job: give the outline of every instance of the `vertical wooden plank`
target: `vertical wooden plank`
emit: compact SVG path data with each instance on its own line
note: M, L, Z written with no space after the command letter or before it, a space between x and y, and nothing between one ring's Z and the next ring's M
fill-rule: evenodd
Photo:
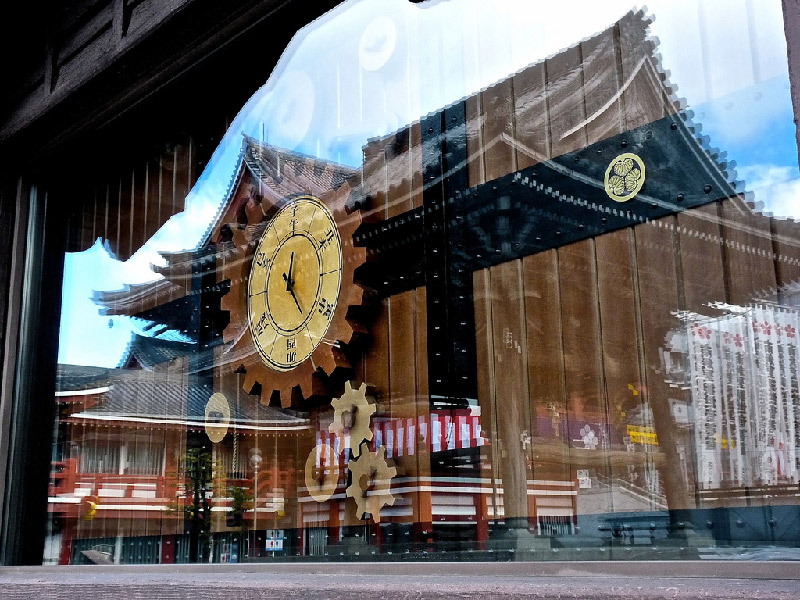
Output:
M370 199L368 211L362 211L362 216L369 220L382 220L387 218L387 189L385 156L383 140L373 140L364 147L364 162L362 168L362 190Z
M481 99L483 123L483 144L485 148L485 176L487 181L491 181L509 173L516 171L516 154L513 147L514 133L514 110L513 103L514 91L512 85L512 80L508 79L489 88L481 93Z
M147 217L148 213L147 198L147 163L143 161L136 165L133 172L132 213L132 217L130 225L131 231L131 254L135 253L147 240Z
M580 44L583 63L585 109L587 122L586 128L588 144L592 144L620 133L624 130L624 126L621 101L619 95L622 85L622 76L617 60L617 50L613 29L608 29L599 35L584 41Z
M492 509L489 515L490 520L499 517L497 510L499 502L499 493L498 489L500 474L499 466L500 440L497 429L495 386L495 370L493 340L494 336L491 314L491 274L488 268L473 273L473 293L475 312L476 342L477 384L478 403L481 415L481 426L490 444L484 448L487 459L482 465L483 477L490 477L492 489Z
M521 260L513 260L490 268L492 338L493 358L496 375L494 380L497 403L496 422L503 458L500 467L503 483L504 519L528 519L527 480L532 479L529 461L530 415L527 356L527 337Z
M627 434L627 425L631 416L638 413L641 418L646 418L645 407L642 402L642 375L640 371L640 340L637 323L629 230L625 229L597 237L595 245L596 254L599 304L605 388L608 404L608 425L610 436L616 443L608 447L612 456L610 472L612 479L612 489L621 481L629 482L628 466L636 468L641 480L636 480L635 485L644 488L644 477L642 453L625 452L621 442ZM650 510L650 504L643 504L630 509Z
M467 153L468 157L467 164L467 171L470 188L485 182L485 151L483 133L483 123L484 119L481 102L481 94L476 94L465 99L466 115Z
M411 131L409 127L390 136L385 147L386 169L385 173L387 190L387 217L394 217L413 208L412 173ZM421 202L421 187L419 191Z
M722 249L726 268L725 275L730 303L745 306L764 296L771 296L776 286L776 276L773 252L772 234L770 228L770 218L756 214L743 212L743 203L736 203L732 200L723 200L720 204L721 229L724 242Z
M414 350L415 372L415 400L417 429L416 434L416 470L418 481L425 481L431 476L430 457L427 441L430 435L429 427L424 438L420 429L420 423L430 424L430 403L428 383L427 310L427 303L426 290L423 286L414 290ZM418 530L418 540L420 534L424 536L424 531L431 531L432 513L431 491L420 491L417 497L418 501L415 505L414 519Z
M151 158L147 163L146 168L145 211L145 240L149 239L160 228L161 224L159 220L160 216L160 196L159 192L160 180L160 160L157 158Z
M711 314L707 303L718 301L723 303L727 300L726 295L720 237L719 221L716 204L710 204L677 214L678 236L685 305L685 309L705 315Z
M551 157L546 96L545 63L541 62L527 68L513 76L514 104L514 137L517 161L517 169L522 169L546 160Z
M131 247L133 212L134 211L132 194L133 186L133 169L124 169L120 179L119 211L118 242L118 258L123 261L128 259L132 253Z
M371 327L372 341L364 356L364 381L375 388L379 412L384 411L388 413L391 406L391 399L389 385L389 299L383 299L378 315Z
M601 488L595 489L600 483L600 479L608 479L609 475L604 446L605 432L601 430L605 425L606 398L602 383L602 355L598 306L598 296L593 241L587 240L558 248L559 282L561 290L561 312L569 420L568 431L571 442L571 468L590 470L593 488L584 492L579 498L580 514L613 512L610 495Z
M781 290L792 283L800 281L800 223L790 220L770 219L771 228L775 258L776 283ZM785 291L780 292L781 303L786 303L784 299L786 295Z
M114 256L119 256L119 228L120 196L121 192L119 179L115 177L110 180L107 192L107 206L105 224L105 237Z
M102 236L103 225L105 214L105 186L101 185L97 185L95 189L94 202L94 207L92 213L91 229L92 233L91 243L94 244L97 239Z
M417 122L410 126L410 145L411 177L412 208L416 208L422 206L423 202L423 168L421 123Z
M643 12L628 13L615 27L619 52L619 60L624 91L622 96L625 118L625 129L629 130L660 119L665 115L665 108L662 87L651 58L655 51L654 41L646 38L649 21L643 19Z
M569 462L569 439L562 424L567 421L567 410L565 394L565 380L558 266L557 250L548 251L528 256L523 259L523 266L528 364L528 376L530 384L531 426L533 441L533 474L535 479L567 481L571 479Z
M416 333L415 324L416 310L415 291L411 290L387 298L389 346L388 362L385 366L389 376L390 415L395 433L392 456L398 468L398 474L414 481L419 477L417 452L409 452L409 420L413 420L417 413L416 366L415 354L416 346ZM407 128L395 134L388 139L384 150L386 162L385 166L387 217L393 217L412 208L412 176L411 131ZM414 523L420 504L419 491L402 493L402 499L411 503L414 508L411 515L404 517L396 517L393 521Z
M158 183L158 220L159 227L165 223L172 214L173 190L173 175L175 167L175 159L174 150L165 149L159 158Z
M653 423L658 439L658 452L663 458L659 463L659 471L669 510L693 508L695 487L691 454L680 455L678 447L692 448L687 429L680 429L673 417L672 403L678 402L688 406L688 394L680 388L671 386L667 380L671 374L665 373L662 358L663 347L681 324L672 314L683 308L682 283L679 277L680 256L677 250L677 219L672 216L634 228L631 233L635 247L635 288L639 328L643 345L644 367L644 395L653 415Z
M398 468L398 473L413 480L418 476L417 470L416 455L409 453L407 437L408 433L407 420L415 416L416 410L416 366L414 357L415 347L415 307L414 290L395 295L388 299L389 331L389 354L388 358L389 384L389 393L391 400L390 418L399 425L393 428L397 434L394 440L392 456ZM412 504L419 504L416 492L404 494L404 499L410 500ZM408 518L398 517L399 522L407 522ZM402 440L398 437L401 428L403 432Z
M79 247L79 251L86 250L92 246L96 238L94 237L95 233L96 223L98 217L96 209L98 199L104 192L102 187L98 186L94 188L92 198L87 200L82 204L81 217L81 226Z
M190 140L182 140L180 143L176 144L174 156L174 170L172 208L172 215L176 214L184 210L185 200L189 190L191 175Z
M389 362L390 329L389 325L390 299L382 299L378 316L371 326L372 342L364 357L364 376L367 383L375 387L379 411L389 412L391 404ZM382 140L374 140L364 147L364 163L362 169L362 182L363 190L371 199L367 218L373 220L384 220L388 215L388 197L385 146Z
M563 51L545 61L547 96L552 157L556 157L583 147L587 145L586 128L582 125L586 118L583 87L582 59L580 45Z
M187 189L187 193L194 185L199 175L200 171L198 161L199 160L197 143L194 137L190 137L187 142L188 148L188 168Z

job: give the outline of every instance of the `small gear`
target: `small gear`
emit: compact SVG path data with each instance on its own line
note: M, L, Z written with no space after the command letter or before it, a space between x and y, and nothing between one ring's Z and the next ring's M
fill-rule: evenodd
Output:
M346 496L354 499L357 505L357 518L363 519L366 513L370 513L375 523L380 523L380 510L385 506L392 506L396 499L390 491L391 480L398 473L391 460L386 460L386 447L381 447L375 452L364 452L358 459L349 461L348 466L351 473L351 482L346 491Z
M333 448L326 444L320 444L311 450L305 464L304 479L310 496L318 502L325 502L332 496L338 484L340 471L338 461Z
M349 431L351 450L354 457L358 457L361 451L361 441L370 441L374 438L370 428L371 418L376 409L373 397L367 396L367 385L363 383L357 388L353 388L349 380L345 384L345 390L341 397L332 399L331 405L334 409L333 421L329 427L329 431L341 439Z

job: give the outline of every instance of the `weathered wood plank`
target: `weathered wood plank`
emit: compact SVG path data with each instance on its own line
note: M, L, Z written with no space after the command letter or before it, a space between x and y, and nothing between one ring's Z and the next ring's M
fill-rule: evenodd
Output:
M620 133L624 130L624 124L621 101L619 94L622 84L622 74L617 61L617 48L613 29L608 29L601 34L582 42L580 46L583 60L583 73L584 81L583 90L585 102L587 142L592 144Z
M727 299L721 248L719 243L720 233L717 203L677 214L678 237L680 252L680 261L685 304L684 309L703 314L709 314L708 303L718 301L724 303Z
M484 119L482 112L481 95L477 94L469 97L465 100L467 145L467 170L470 188L485 182L485 152L483 128L482 124Z
M487 181L493 180L516 170L516 153L513 146L514 134L514 126L513 117L514 113L512 80L505 80L480 93L481 98L483 129L483 142L485 154L485 176Z
M668 380L673 374L664 372L662 357L665 343L675 334L680 322L673 316L674 312L683 308L682 283L679 277L679 256L676 237L677 219L672 216L632 229L635 245L635 260L636 292L639 326L641 331L645 366L643 374L645 399L652 411L654 426L658 440L658 452L664 456L663 467L659 470L668 507L673 510L690 508L694 506L693 496L695 488L692 465L687 464L688 458L679 456L678 445L689 447L690 441L685 433L674 425L672 403L676 402L688 407L688 394L679 387L670 385ZM684 467L689 477L688 482L684 475Z
M622 78L623 92L622 96L625 118L625 129L629 130L660 119L665 115L665 108L661 82L650 57L655 51L654 41L648 38L643 45L640 41L647 34L641 30L648 25L640 19L640 15L631 13L621 20L615 28L617 33L617 41Z
M530 414L530 402L528 382L527 347L527 337L521 260L514 260L492 267L490 273L492 335L491 340L494 358L496 411L498 438L496 442L502 447L503 457L500 466L503 483L504 519L528 518L527 480L532 479L529 462Z
M598 237L595 242L601 331L602 337L603 372L607 402L608 425L612 439L620 440L627 435L626 427L632 415L639 413L644 415L642 376L640 369L640 358L641 344L637 323L629 230L623 229ZM612 487L618 485L618 481L629 481L628 467L636 462L637 456L629 453L620 454L625 460L611 460L610 471L612 479ZM609 445L609 450L620 450L615 448Z
M566 376L566 390L571 443L570 466L574 468L589 469L591 478L599 476L606 478L610 475L603 445L599 443L604 432L596 430L605 426L606 399L603 384L601 337L598 306L598 289L593 240L587 240L559 248L558 252L564 356ZM584 499L579 497L580 514L598 512L612 512L609 494L587 492ZM577 426L591 428L598 443L585 442L578 431L572 431Z
M776 287L775 263L773 259L773 241L770 226L771 219L758 214L746 214L730 200L725 200L720 203L721 234L724 241L722 248L724 260L728 299L730 303L745 306L760 298L772 296Z
M525 69L513 77L514 105L514 136L517 165L517 169L522 169L551 158L546 93L545 70L544 61Z
M558 156L578 149L587 145L586 128L581 124L585 122L586 114L583 84L582 56L580 45L565 50L545 61L548 112L552 156Z
M533 474L535 479L571 480L570 472L568 440L560 424L568 419L565 392L565 379L558 265L558 259L556 249L523 258L523 267L528 365L528 376L530 384L531 426L533 441Z
M496 375L495 367L493 341L494 336L491 311L492 298L491 293L491 276L489 268L473 273L473 292L475 312L477 367L477 384L478 404L480 409L482 429L490 444L485 448L486 462L482 462L482 470L486 471L483 477L491 477L493 496L495 503L498 497L497 489L498 481L501 476L499 467L500 441L497 424L496 413L495 379ZM493 519L494 514L488 516Z

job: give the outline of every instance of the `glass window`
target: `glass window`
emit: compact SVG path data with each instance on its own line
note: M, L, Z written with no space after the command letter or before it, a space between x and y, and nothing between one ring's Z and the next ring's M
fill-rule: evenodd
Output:
M798 157L781 3L777 0L653 0L649 12L630 11L626 2L447 1L423 3L348 0L298 33L266 81L239 111L208 157L192 131L82 189L68 225L46 562L76 564L401 558L466 560L797 558L800 425L800 249Z

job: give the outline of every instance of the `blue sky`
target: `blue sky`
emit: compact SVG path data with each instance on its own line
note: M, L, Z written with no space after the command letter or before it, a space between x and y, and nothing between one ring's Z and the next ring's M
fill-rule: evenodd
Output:
M199 244L217 213L231 181L244 133L275 145L357 167L362 163L362 147L369 138L383 135L474 92L609 26L633 6L626 0L565 0L548 4L526 0L440 0L424 8L404 0L350 0L296 34L272 73L264 71L264 84L242 108L186 200L186 210L172 218L125 263L112 258L100 240L88 250L66 256L59 362L115 367L138 325L123 317L108 319L90 299L95 290L111 290L159 278L149 266L164 263L158 253L190 249ZM662 63L713 145L725 149L738 164L738 179L745 179L765 209L782 216L800 216L797 156L786 63L786 52L780 0L659 0L649 3L649 13L656 17L650 33L658 38Z

